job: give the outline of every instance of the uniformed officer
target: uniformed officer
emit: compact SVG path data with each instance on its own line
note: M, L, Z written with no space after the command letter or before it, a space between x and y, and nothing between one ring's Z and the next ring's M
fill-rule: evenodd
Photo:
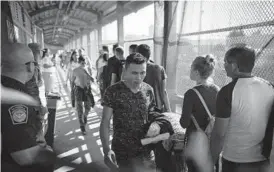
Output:
M2 157L1 168L2 172L18 172L16 171L25 172L49 172L54 170L52 169L55 159L55 154L50 147L45 144L38 144L36 141L36 137L38 130L33 126L34 121L37 121L37 115L33 112L34 108L25 104L5 104L1 103L2 108L1 119L2 149ZM24 84L32 78L34 73L34 58L31 50L25 45L17 43L5 44L1 46L2 56L2 62L1 66L2 70L1 80L1 84L5 87L19 91L24 93L28 93Z

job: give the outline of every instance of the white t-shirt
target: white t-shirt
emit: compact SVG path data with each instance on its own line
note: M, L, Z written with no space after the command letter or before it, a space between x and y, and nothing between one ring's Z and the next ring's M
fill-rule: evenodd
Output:
M218 95L217 102L217 110L216 117L221 118L230 118L228 128L225 137L223 151L223 158L230 161L235 162L244 163L253 162L257 162L262 161L266 159L262 154L262 143L264 137L267 124L271 110L274 100L274 89L272 85L268 82L260 78L256 77L252 77L248 78L240 78L233 81L221 89Z
M52 73L55 72L55 68L53 62L51 60L50 56L48 56L44 57L41 61L41 66L42 72L48 72ZM44 68L43 64L44 66L44 64L51 65L53 66L49 68Z

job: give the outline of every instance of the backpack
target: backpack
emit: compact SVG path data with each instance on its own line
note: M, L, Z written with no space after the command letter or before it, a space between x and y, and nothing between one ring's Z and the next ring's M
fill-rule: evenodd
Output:
M213 130L214 122L215 124L215 118L211 113L208 108L203 98L197 89L194 88L191 90L195 91L195 92L198 96L206 111L208 115L209 119L209 123L206 128L205 131L204 131L208 138L210 139L212 130ZM191 115L191 118L196 128L196 129L201 131L202 130L199 126L198 122L197 121L193 115Z

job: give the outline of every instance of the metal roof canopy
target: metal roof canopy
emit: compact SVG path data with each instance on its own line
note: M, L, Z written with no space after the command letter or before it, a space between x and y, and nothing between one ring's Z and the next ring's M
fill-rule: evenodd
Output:
M117 3L123 4L124 10L124 15L134 12L154 2L152 1L75 1L69 0L71 1L21 1L24 7L28 13L31 17L34 24L43 29L45 36L45 43L52 43L58 45L63 45L68 42L69 39L76 35L81 31L94 30L92 29L98 28L99 24L98 19L100 18L102 19L101 24L105 25L117 19ZM60 35L57 38L56 35Z

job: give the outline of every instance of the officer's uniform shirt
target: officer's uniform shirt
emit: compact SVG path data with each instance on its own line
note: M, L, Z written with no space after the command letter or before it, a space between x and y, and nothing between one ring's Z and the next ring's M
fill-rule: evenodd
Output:
M1 123L2 145L2 171L7 171L6 166L13 167L12 171L16 171L15 169L20 167L20 171L32 171L34 169L31 167L26 167L26 170L21 167L14 161L10 155L11 153L26 149L33 147L37 145L36 140L37 130L34 124L38 117L35 115L34 108L30 106L21 104L8 105L6 104L1 104L2 108L1 109ZM5 76L1 76L1 82L3 86L17 90L22 92L27 93L25 85L11 78Z

